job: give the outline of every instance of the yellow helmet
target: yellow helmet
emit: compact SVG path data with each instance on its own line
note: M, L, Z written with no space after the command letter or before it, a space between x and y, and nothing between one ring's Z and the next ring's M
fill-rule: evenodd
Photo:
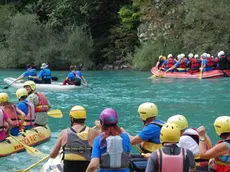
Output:
M219 117L215 120L214 125L216 132L219 136L223 133L230 133L230 116L221 116Z
M188 128L188 122L186 118L182 115L178 115L180 114L176 115L175 115L171 117L167 120L167 123L174 123L179 127L181 131L185 129L186 128Z
M153 117L157 116L158 112L158 108L157 107L154 103L148 102L141 104L138 109L138 112L140 116L143 121L146 121L147 118Z
M16 95L18 99L21 99L21 97L26 96L28 96L27 90L25 88L21 88L16 91Z
M27 86L31 86L29 87L34 91L36 89L36 85L34 81L26 81L23 86L23 87Z
M181 133L180 128L178 127L179 126L173 123L167 123L163 125L161 129L160 138L161 143L170 142L168 143L172 142L170 143L175 143L179 142L180 137Z
M79 119L86 119L86 111L84 107L80 106L74 106L70 111L70 115L72 118Z
M3 103L8 102L9 98L9 97L7 93L0 93L0 103Z

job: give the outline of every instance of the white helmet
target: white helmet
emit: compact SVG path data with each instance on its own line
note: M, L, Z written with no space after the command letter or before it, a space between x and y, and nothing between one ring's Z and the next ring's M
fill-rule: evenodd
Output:
M182 54L180 54L176 57L178 57L178 60L182 59Z
M199 58L199 55L197 54L193 57L198 58Z
M193 54L191 53L187 56L190 58L194 57L193 56Z
M221 51L218 53L218 57L225 55L224 51Z
M202 56L202 57L207 58L207 53L203 53Z
M169 55L166 57L170 58L174 56L172 54L167 54Z
M209 54L207 54L208 59L210 57L212 56Z
M184 58L185 56L186 55L182 53L181 56L181 58Z

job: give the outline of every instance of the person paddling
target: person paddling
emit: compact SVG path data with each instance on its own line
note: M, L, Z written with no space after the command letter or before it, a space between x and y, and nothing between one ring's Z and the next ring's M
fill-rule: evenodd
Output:
M28 81L23 84L23 87L27 90L28 96L26 100L29 100L27 101L32 102L35 108L35 125L38 126L44 126L48 124L48 115L47 113L51 106L50 106L48 101L46 97L43 93L37 92L36 91L36 84L32 81Z
M67 85L65 84L71 85L75 85L80 86L81 84L81 78L77 76L80 76L76 74L76 67L75 65L71 65L70 67L70 71L71 71L68 75L63 82L63 85Z
M24 123L25 130L28 130L33 128L35 123L35 112L34 105L30 102L26 100L26 99L28 95L28 94L25 88L21 88L16 91L16 95L19 101L18 105L17 106L18 110L19 109L26 115Z
M51 84L51 80L52 78L51 74L51 70L49 69L47 64L46 63L42 63L41 67L40 67L41 69L38 75L39 76L30 76L30 78L36 79L36 83L49 84Z
M77 66L75 66L77 70L74 72L76 77L77 78L81 79L84 83L85 86L88 87L88 84L81 71L80 72L81 65Z
M36 69L35 72L32 66L33 65L28 64L26 66L26 71L19 76L16 80L13 81L16 82L19 80L21 80L25 78L28 80L32 80L34 79L30 76L36 77Z
M3 110L9 117L12 121L12 129L10 130L10 134L14 136L18 136L19 132L24 128L23 125L25 118L25 114L20 110L16 107L16 105L10 102L9 101L9 97L7 93L0 93L0 106Z
M157 151L153 152L151 156L149 158L147 166L145 172L173 172L171 171L180 172L194 172L196 171L196 167L193 155L191 151L190 150L178 147L177 144L180 138L180 130L178 126L176 124L172 123L167 123L162 127L161 131L160 138L162 145L163 143L163 148L157 150Z
M130 139L132 145L134 145L141 144L139 145L142 150L142 152L149 153L150 153L162 147L162 145L160 142L160 130L164 122L158 119L156 119L157 114L158 116L158 111L157 107L154 103L148 102L141 104L138 109L138 114L139 112L140 117L144 124L144 126L142 130L138 135L134 136L133 137L130 133L129 135Z
M56 158L58 155L61 148L63 148L64 154L63 161L64 159L64 172L85 172L88 165L90 161L91 149L93 142L94 138L98 135L97 131L94 129L90 129L89 127L85 126L86 115L86 111L84 107L80 106L74 106L70 111L70 113L71 127L68 128L62 131L51 153L50 154L50 158Z
M92 152L91 160L86 172L95 172L98 168L99 167L98 171L103 172L129 172L129 165L131 146L129 136L124 132L122 132L121 128L117 126L118 120L118 115L116 111L114 109L110 108L106 108L101 112L100 116L100 120L102 127L102 133L95 138L94 141Z

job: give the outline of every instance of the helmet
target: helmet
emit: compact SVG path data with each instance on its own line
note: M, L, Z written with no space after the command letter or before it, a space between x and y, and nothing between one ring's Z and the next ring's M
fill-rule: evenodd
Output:
M182 115L178 115L180 114L176 115L175 115L171 117L167 120L167 123L174 123L179 127L181 131L185 129L186 128L188 128L188 122L186 118Z
M193 57L198 58L199 58L199 55L197 54Z
M27 90L25 88L21 88L16 91L16 95L18 99L21 99L21 97L26 96L28 96Z
M182 53L181 56L181 58L184 58L185 56L186 55Z
M180 137L181 133L180 128L174 123L167 123L163 125L161 129L160 138L161 143L170 142L174 143L179 142Z
M203 53L202 56L202 57L206 58L208 54L207 53Z
M102 123L102 124L107 125L113 125L118 123L118 117L117 113L114 109L110 108L107 108L103 110L100 115L100 119Z
M0 103L3 103L8 102L9 98L9 97L7 93L0 93Z
M219 136L223 133L230 133L230 116L221 116L219 117L215 120L214 125L216 132Z
M194 57L193 56L193 54L191 53L187 56L190 58Z
M143 121L146 121L147 118L153 117L157 116L158 112L158 108L157 107L154 103L148 102L141 104L138 109L138 112L140 116Z
M211 55L209 54L207 54L207 57L211 57Z
M218 54L218 57L223 56L225 54L224 51L220 51Z
M23 87L27 86L31 86L29 87L34 91L36 88L36 83L35 85L34 81L26 81L23 86Z
M159 58L160 59L164 56L162 55L160 55Z
M70 117L71 117L75 119L86 119L86 111L84 107L80 106L77 105L77 106L72 107L71 111L70 109L70 115L69 113Z
M174 56L172 54L167 54L169 55L166 57L170 58Z

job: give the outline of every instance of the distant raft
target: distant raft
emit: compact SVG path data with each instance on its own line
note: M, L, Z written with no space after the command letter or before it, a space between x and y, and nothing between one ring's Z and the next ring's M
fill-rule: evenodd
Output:
M83 88L82 84L81 86L69 85L64 85L60 82L53 82L50 84L36 84L36 88L37 90L52 91L65 91L72 90L76 89ZM24 80L20 80L16 82L11 85L13 87L19 89L17 88L22 88L25 81ZM9 78L4 78L4 82L8 84L9 86L14 80L15 82L16 78L8 77Z
M40 144L49 140L51 136L51 132L48 126L39 126L30 130L26 130L26 132L21 132L19 136L15 136L16 139L23 143L27 145L32 146ZM9 155L25 150L23 146L18 142L12 138L10 137L6 138L3 142L0 142L0 157L8 156Z
M200 72L191 73L189 72L169 72L165 73L164 71L160 71L155 67L154 66L151 70L151 72L155 77L168 78L175 78L192 79L199 79L200 77ZM210 70L212 71L204 72L202 74L202 79L206 79L217 78L229 77L230 75L230 70L226 70L222 71L223 70Z

